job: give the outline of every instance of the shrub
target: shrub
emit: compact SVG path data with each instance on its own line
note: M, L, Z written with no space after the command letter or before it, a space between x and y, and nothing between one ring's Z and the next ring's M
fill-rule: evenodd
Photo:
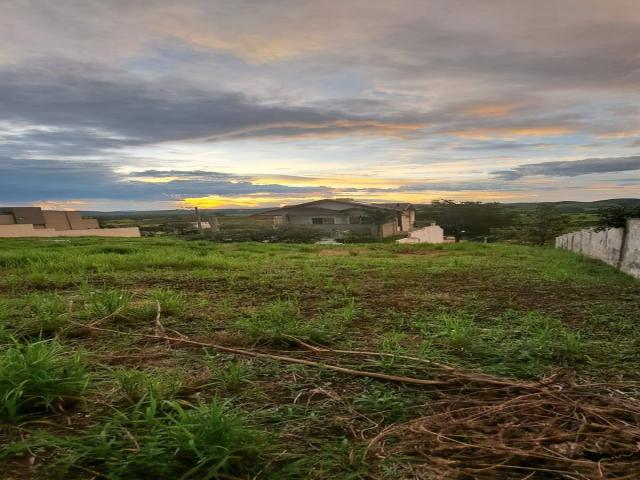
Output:
M80 353L69 354L60 343L55 340L51 341L40 341L23 344L15 343L0 355L0 418L10 421L15 421L25 414L43 411L51 411L79 398L86 390L89 380L83 357Z

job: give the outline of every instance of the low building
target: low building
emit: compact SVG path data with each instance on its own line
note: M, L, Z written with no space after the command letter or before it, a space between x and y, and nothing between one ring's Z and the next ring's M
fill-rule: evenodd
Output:
M86 218L76 211L59 211L43 210L39 207L0 207L0 237L8 238L23 237L61 237L84 236L119 237L140 237L140 230L136 227L101 229L96 219Z
M331 237L341 236L348 232L353 232L382 238L411 231L415 220L415 208L410 203L399 203L369 204L356 202L351 199L324 199L296 205L287 206L262 212L255 216L260 217L272 217L274 225L288 225L306 227L323 230Z

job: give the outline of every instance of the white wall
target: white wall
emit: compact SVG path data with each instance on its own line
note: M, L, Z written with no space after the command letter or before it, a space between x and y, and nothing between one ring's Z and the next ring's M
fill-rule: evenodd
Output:
M444 243L444 238L443 229L436 225L432 225L420 229L414 230L410 232L408 237L403 239L397 240L397 243Z
M601 231L589 229L573 232L557 237L555 241L556 248L562 248L594 258L598 259L636 277L640 278L640 219L631 219L627 221L626 237L624 228L613 228Z
M622 271L631 275L637 278L640 278L640 219L632 219L627 221L627 235L620 267Z

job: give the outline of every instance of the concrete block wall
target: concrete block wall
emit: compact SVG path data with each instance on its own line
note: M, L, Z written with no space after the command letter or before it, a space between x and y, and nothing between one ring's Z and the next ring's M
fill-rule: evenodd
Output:
M602 261L640 279L640 219L629 219L627 223L627 228L613 228L601 231L589 229L573 232L555 238L555 248L567 249Z
M53 228L34 228L34 224L15 224L13 225L0 225L0 238L48 237L81 237L85 236L106 237L140 237L141 235L138 227L117 228L105 229L62 230L57 230Z
M637 278L640 278L640 219L632 219L627 221L627 234L624 246L624 251L621 259L620 268L623 272L627 273Z

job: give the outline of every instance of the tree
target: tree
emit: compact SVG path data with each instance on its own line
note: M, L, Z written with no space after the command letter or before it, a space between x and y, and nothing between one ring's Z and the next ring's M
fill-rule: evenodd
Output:
M515 215L498 203L464 202L457 202L450 200L440 200L418 208L417 213L417 221L422 222L433 220L442 227L446 235L454 235L457 241L463 238L474 239L490 236L497 230L512 225L515 219Z
M377 208L373 209L366 209L366 213L369 218L377 227L377 236L380 241L383 237L383 225L397 219L398 213L392 210Z
M632 218L640 218L640 207L636 207L620 205L616 205L598 210L599 219L596 225L596 230L604 230L610 228L625 228L627 219Z
M552 203L541 203L535 207L533 211L522 218L519 227L519 235L520 239L527 243L531 243L537 245L544 245L551 242L557 236L563 232L567 222L565 217Z

